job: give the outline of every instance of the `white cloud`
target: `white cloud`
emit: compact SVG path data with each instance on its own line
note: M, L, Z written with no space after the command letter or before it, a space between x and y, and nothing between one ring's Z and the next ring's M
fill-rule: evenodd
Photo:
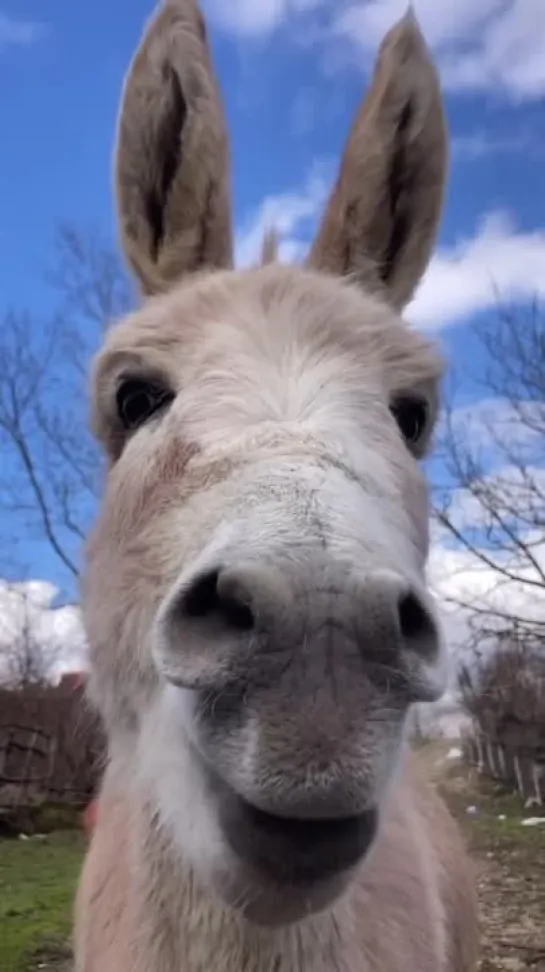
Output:
M521 393L521 398L514 403L506 398L494 397L484 397L453 409L449 415L442 415L437 432L437 437L440 441L446 432L451 432L457 441L470 442L473 455L491 471L505 464L506 456L516 457L520 469L520 462L526 465L539 464L544 455L545 411L543 402L523 398Z
M258 36L270 33L281 25L288 17L307 12L322 4L324 0L207 0L204 5L204 9L210 20L223 29L244 37Z
M472 315L496 307L499 301L504 304L523 303L537 298L545 298L545 230L520 231L509 214L497 211L485 215L473 235L462 238L452 245L437 250L413 299L406 311L406 317L423 330L436 330L466 321ZM252 265L258 260L265 231L274 228L281 239L280 256L286 262L303 259L307 252L332 185L332 180L326 164L315 165L303 186L265 197L256 209L238 229L236 243L236 264L243 266Z
M445 86L455 91L493 89L515 100L537 98L545 92L545 3L541 0L441 0L413 0L415 11L427 40L434 50ZM341 41L347 43L357 56L352 62L367 65L387 31L408 9L408 0L205 0L205 10L211 21L222 29L243 38L262 37L289 23L294 38L315 38L331 50ZM301 16L318 11L320 16L302 21ZM303 32L296 29L304 24Z
M466 321L472 315L495 307L499 300L505 304L528 301L545 297L545 230L519 231L509 214L493 211L484 217L474 234L436 252L416 293L406 312L407 317L423 330L435 330ZM306 254L331 187L331 180L315 167L303 187L265 197L252 215L239 227L236 244L237 263L245 267L258 261L264 233L270 228L275 228L281 239L280 256L285 261L301 260Z
M468 613L452 602L463 602L483 612L490 611L487 624L495 617L498 624L514 616L529 622L545 623L545 539L540 525L545 487L545 473L543 445L543 408L540 402L520 400L515 408L508 400L500 398L484 398L453 410L450 420L457 441L461 443L462 455L470 455L485 503L479 501L478 490L459 487L448 491L448 519L473 547L475 552L455 542L452 534L435 520L432 524L432 547L429 565L430 581L442 605L450 643L455 651L468 642ZM486 509L486 496L493 497L492 514Z
M545 572L545 542L540 524L542 518L545 493L545 468L541 466L526 466L522 469L507 465L479 476L478 487L453 489L448 497L448 518L454 529L476 549L487 540L487 546L482 548L489 560L497 566L496 579L505 580L504 569L512 577L537 580L541 586L542 614L545 621L545 586L540 571ZM434 530L435 548L452 551L452 538L447 528L439 524ZM539 607L534 589L531 609Z
M435 0L415 0L414 8L426 39L435 52L445 86L453 90L493 89L508 95L515 100L539 97L545 90L545 4L540 0L446 0L440 4ZM357 0L333 17L332 34L345 39L369 56L374 52L386 32L407 9L407 0Z
M463 40L472 32L480 31L483 26L504 4L503 0L446 0L440 5L434 0L415 0L414 9L419 22L429 44L433 46L441 46L450 42ZM408 6L407 0L371 0L371 2L360 2L356 0L339 13L334 22L334 31L369 51L375 51L387 31L406 13Z
M496 14L486 24L477 40L471 43L469 51L448 51L440 61L444 83L452 89L482 89L493 88L510 94L514 99L537 98L545 92L545 6L541 0L513 0L509 3L499 3Z
M496 213L486 215L474 237L462 240L452 247L440 249L435 255L407 313L408 317L421 327L435 329L462 321L470 315L494 306L498 300L515 302L545 296L545 230L519 232L508 214Z
M4 46L26 46L32 44L42 36L44 31L43 25L36 22L13 18L6 15L0 12L0 48Z
M527 564L514 567L511 554L495 555L494 559L500 565L509 565L517 576L517 580L508 580L480 560L478 556L464 549L448 549L439 542L432 546L428 570L429 582L439 602L450 651L455 659L462 656L469 639L469 613L458 602L483 612L492 612L486 623L496 616L498 626L514 617L519 617L528 622L545 623L545 588L538 588L527 581L541 581L538 572ZM532 553L541 570L545 571L545 541L532 545Z
M326 200L329 188L328 181L314 168L302 189L289 191L265 197L257 209L240 228L237 234L236 247L237 264L244 266L252 265L259 259L264 233L273 228L280 237L280 255L282 260L289 262L298 260L306 253L311 235L309 225L315 222Z
M451 139L451 152L454 159L471 161L492 155L501 155L529 152L542 154L543 149L534 135L529 132L522 132L499 136L483 131L474 131L476 132L454 135Z
M51 607L59 591L54 585L42 580L12 583L0 579L0 682L10 676L10 653L19 646L30 643L40 649L43 657L44 669L52 679L56 679L65 671L79 670L86 665L85 642L79 610L74 604L56 608Z

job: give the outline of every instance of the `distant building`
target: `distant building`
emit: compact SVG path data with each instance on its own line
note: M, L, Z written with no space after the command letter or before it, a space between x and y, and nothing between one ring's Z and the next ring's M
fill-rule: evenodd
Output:
M74 672L66 672L62 674L59 683L59 687L73 690L84 689L87 677L87 673L80 671L76 671Z

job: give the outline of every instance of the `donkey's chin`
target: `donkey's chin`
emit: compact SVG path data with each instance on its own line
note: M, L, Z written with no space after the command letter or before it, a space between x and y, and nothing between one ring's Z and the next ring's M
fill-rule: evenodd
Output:
M260 924L273 925L291 923L327 907L344 891L354 870L369 851L376 834L378 815L374 807L360 814L333 819L306 819L285 817L263 811L232 792L223 795L219 809L219 820L223 836L236 863L237 877L224 885L223 892L229 902L241 908L249 919Z
M216 887L226 905L242 914L246 920L253 924L271 928L293 925L329 908L339 899L346 890L353 875L352 871L339 874L334 878L313 883L306 887L274 883L261 872L238 861L234 867L232 861L229 869L216 876Z

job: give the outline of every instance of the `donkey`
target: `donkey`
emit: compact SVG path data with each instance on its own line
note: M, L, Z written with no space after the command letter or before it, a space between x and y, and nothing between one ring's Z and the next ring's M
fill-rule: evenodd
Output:
M445 651L424 573L429 543L427 489L419 461L426 453L437 411L442 362L435 347L400 318L429 260L442 207L447 141L438 80L412 13L389 32L381 45L369 93L356 117L323 221L304 267L281 265L267 240L267 259L251 269L233 269L227 132L204 23L195 0L165 0L149 24L125 82L117 134L116 183L122 242L146 301L109 331L93 368L94 427L109 459L102 507L88 544L81 596L91 656L90 695L107 728L109 749L96 822L76 900L75 954L77 972L467 972L474 968L477 936L473 875L461 836L409 749L407 728L413 703L439 698L446 685Z

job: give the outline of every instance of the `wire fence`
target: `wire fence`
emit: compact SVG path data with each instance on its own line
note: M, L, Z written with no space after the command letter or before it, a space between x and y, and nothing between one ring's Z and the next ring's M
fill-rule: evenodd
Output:
M480 772L503 784L509 789L517 792L528 806L535 805L540 807L545 805L545 748L529 747L517 742L507 742L489 737L475 725L463 735L463 753L468 762Z

